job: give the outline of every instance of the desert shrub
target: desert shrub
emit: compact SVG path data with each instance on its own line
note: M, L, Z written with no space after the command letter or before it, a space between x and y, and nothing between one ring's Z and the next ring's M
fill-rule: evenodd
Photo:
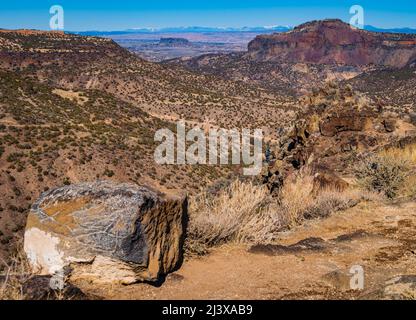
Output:
M329 216L333 212L345 210L354 206L361 201L370 201L379 202L385 200L383 196L377 193L370 192L366 192L362 190L356 189L352 189L343 191L327 189L321 191L315 198L311 205L307 208L303 214L303 218L306 219L320 218Z
M104 175L108 177L113 177L115 173L114 172L114 171L107 168L106 168L103 174Z
M63 184L66 185L66 186L71 184L70 178L69 177L65 177L63 180Z
M230 243L266 244L273 242L277 238L279 231L292 227L300 223L305 219L327 216L335 211L345 209L355 204L361 198L358 192L342 192L335 190L323 190L317 194L313 192L313 176L309 173L303 173L288 179L277 197L271 197L266 187L255 185L251 182L236 181L215 194L205 192L190 198L188 235L186 243L187 254L205 254L210 247L221 244Z
M382 156L391 158L400 159L409 165L409 171L406 175L406 177L402 185L399 189L397 193L401 196L406 197L416 197L416 143L412 143L402 148L394 147L396 148L390 148L381 152Z
M279 199L279 210L285 221L285 224L291 226L299 223L303 219L303 215L307 209L311 207L314 201L312 193L314 185L313 184L313 175L306 173L301 175L295 176L284 184L280 192Z
M406 198L415 198L416 196L416 172L413 171L406 179L402 186L399 190L398 193L402 196Z
M361 162L356 169L356 175L361 186L368 190L383 193L389 198L395 198L410 174L411 170L411 164L406 158L393 156L392 154L378 154L380 155L375 155L361 161Z
M20 197L22 193L20 189L18 187L14 186L13 189L14 194L18 197Z
M23 157L23 153L12 153L7 157L7 161L10 162L14 162L18 160L22 157Z
M251 183L244 183L240 181L235 181L215 196L206 192L190 199L190 220L188 233L188 237L192 240L196 240L205 245L210 246L227 242L238 242L248 240L265 240L264 237L267 237L267 231L258 229L257 233L252 232L257 226L265 224L271 229L280 227L280 221L274 220L270 210L271 201L266 188L260 186L256 186ZM267 219L267 223L263 222Z

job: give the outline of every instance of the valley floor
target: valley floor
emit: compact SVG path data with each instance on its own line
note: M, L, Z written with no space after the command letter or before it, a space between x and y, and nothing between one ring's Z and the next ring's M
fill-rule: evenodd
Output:
M187 259L179 271L168 276L162 286L156 287L146 284L138 284L130 286L114 286L97 289L94 285L82 283L76 284L86 292L110 299L331 299L416 298L416 265L416 202L409 202L390 205L363 203L344 212L337 213L326 219L310 221L299 227L283 234L277 246L259 247L255 250L242 246L224 246L214 250L207 257ZM364 268L364 291L354 291L350 289L350 268L356 264ZM298 245L287 247L300 241Z

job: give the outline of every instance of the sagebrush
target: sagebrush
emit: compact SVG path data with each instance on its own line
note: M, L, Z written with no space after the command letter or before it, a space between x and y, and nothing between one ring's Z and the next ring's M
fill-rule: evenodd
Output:
M356 175L361 186L368 190L383 193L389 198L396 198L400 193L400 191L408 180L412 175L412 160L416 159L415 154L409 151L411 149L403 149L395 148L393 149L384 151L379 154L371 156L361 161L361 162L356 169Z

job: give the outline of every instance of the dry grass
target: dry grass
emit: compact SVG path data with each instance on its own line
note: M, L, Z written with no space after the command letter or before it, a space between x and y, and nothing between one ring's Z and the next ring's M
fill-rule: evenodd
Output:
M406 179L401 187L398 192L402 197L407 198L412 198L416 197L416 173L414 170L412 175L411 173Z
M306 219L328 216L332 212L348 208L356 203L362 196L361 192L351 191L323 190L317 194L313 194L313 176L309 173L304 173L296 176L286 182L277 198L272 198L264 186L257 186L250 182L244 182L236 181L220 192L216 197L205 192L190 199L190 220L186 248L189 254L205 254L209 247L225 243L270 243L274 241L281 230L297 225Z
M415 167L416 165L416 144L412 144L402 148L390 148L366 159L357 167L356 174L360 184L366 189L378 192L383 192L388 198L405 197L411 197L416 195L416 188L414 187L416 179Z
M200 244L210 246L217 244L228 242L242 242L250 240L255 241L266 239L271 234L273 229L281 227L282 223L273 213L272 208L273 204L266 188L261 186L255 186L250 182L244 183L240 181L235 181L228 187L222 190L216 197L206 192L192 198L190 202L190 221L188 233L188 237L191 242L196 241L195 245Z
M22 300L33 299L33 296L27 294L28 287L33 286L33 281L37 276L37 271L32 269L23 250L23 246L19 243L19 249L15 256L12 258L10 263L2 262L5 266L5 271L0 274L0 300ZM49 292L47 296L38 299L57 300L70 300L73 298L66 293L65 289L57 289ZM46 292L49 288L44 288ZM36 288L31 288L36 291Z
M407 162L413 165L416 165L416 144L410 144L402 148L390 148L381 152L380 155L381 156L385 158L393 158L398 159L398 160Z
M310 208L311 208L316 200L313 196L314 183L313 182L314 178L310 173L306 173L293 177L290 181L286 181L280 193L279 204L279 213L283 218L286 226L292 226L298 224L304 217L304 213Z
M407 198L412 198L416 196L416 144L411 144L401 148L392 148L384 151L380 154L385 157L398 159L403 162L407 163L409 166L409 172L406 176L402 184L399 188L398 193L401 196Z
M412 290L408 290L406 291L402 294L403 298L403 300L408 300L412 301L416 300L416 291Z
M25 255L22 250L19 250L17 254L12 258L10 263L3 262L6 268L4 272L0 276L0 300L25 300L25 295L23 289L24 283L32 277L33 273L30 267Z

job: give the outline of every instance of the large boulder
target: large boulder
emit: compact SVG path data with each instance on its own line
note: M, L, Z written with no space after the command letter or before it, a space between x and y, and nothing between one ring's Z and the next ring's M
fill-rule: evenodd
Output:
M182 261L182 248L186 224L187 198L167 197L146 187L129 184L116 184L104 181L67 186L46 192L40 198L33 206L28 217L24 241L24 249L33 268L44 275L69 274L77 278L87 278L91 281L106 282L120 282L126 284L142 281L157 281L162 276L176 269Z

